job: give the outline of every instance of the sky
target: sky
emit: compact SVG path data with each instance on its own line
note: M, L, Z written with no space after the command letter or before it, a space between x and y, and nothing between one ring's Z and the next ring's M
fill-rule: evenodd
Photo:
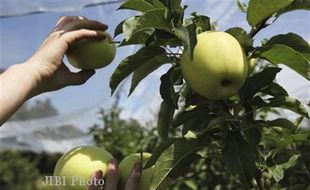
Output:
M114 30L118 23L127 18L134 15L133 11L116 10L120 4L115 4L90 7L79 9L82 1L79 0L72 6L62 1L64 9L59 9L59 4L53 3L58 1L44 1L57 12L5 18L0 18L0 68L7 68L11 65L24 62L34 53L41 43L50 32L59 17L65 15L80 15L106 23L109 27L108 32L113 34ZM91 111L92 114L97 111L102 107L109 107L114 98L110 96L109 79L113 71L121 60L134 52L137 48L133 46L125 46L127 47L118 48L116 58L110 66L96 71L95 76L90 79L87 83L81 86L68 87L56 92L46 93L30 100L50 98L55 106L61 114L65 115ZM160 104L160 96L158 93L160 77L168 68L164 67L152 74L140 84L132 96L127 97L128 89L130 85L129 80L125 81L121 100L121 104L124 108L123 113L124 117L134 117L143 121L153 117ZM186 13L187 17L192 11L209 16L212 21L216 21L220 30L226 30L231 27L242 27L248 31L251 30L246 21L246 15L239 10L234 0L225 0L221 1L209 0L186 0L182 3L189 5ZM285 34L289 32L293 32L298 34L308 41L310 40L310 16L309 12L303 11L294 11L281 16L274 24L263 30L255 36L255 45L258 46L261 40L279 34ZM292 96L303 99L304 102L309 102L310 98L310 85L308 81L284 66L285 69L276 77L279 83L286 87ZM13 8L17 12L26 8L36 7L39 1L37 0L27 4L12 0L9 7ZM5 10L4 5L0 9ZM69 68L76 71L73 67Z

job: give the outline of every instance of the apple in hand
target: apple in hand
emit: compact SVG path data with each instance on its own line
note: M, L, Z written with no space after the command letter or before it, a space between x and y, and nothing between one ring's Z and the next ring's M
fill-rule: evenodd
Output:
M130 155L126 157L120 162L119 166L120 180L120 184L121 188L119 189L124 189L125 186L130 174L133 167L136 162L140 161L143 161L143 164L144 166L151 156L151 154L143 152L142 155L142 160L141 159L141 153L138 153ZM150 190L151 181L154 173L155 166L152 166L152 167L145 169L142 172L139 185L138 190Z
M181 68L185 79L189 86L198 94L206 98L215 100L227 98L233 95L235 95L244 83L248 73L248 63L242 48L236 39L226 32L204 32L197 35L197 43L193 53L193 60L190 60L185 50L181 57Z
M62 184L58 186L58 189L63 190L85 190L87 187L87 181L90 182L91 177L93 173L99 170L102 170L103 176L106 174L108 162L114 158L110 153L103 149L98 147L92 146L81 146L73 149L63 155L58 161L54 170L54 177L59 177L65 178L65 186L62 180Z
M104 32L106 36L107 37L103 40L87 39L83 39L76 42L71 45L70 46L66 54L67 57L70 64L77 68L82 69L98 69L106 66L112 62L115 56L116 52L116 46L111 37L107 32Z

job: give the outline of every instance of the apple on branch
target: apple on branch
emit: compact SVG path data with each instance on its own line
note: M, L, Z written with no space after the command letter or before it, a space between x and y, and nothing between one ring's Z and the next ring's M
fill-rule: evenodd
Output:
M237 40L229 34L224 32L205 32L197 35L197 44L194 49L193 56L193 60L190 60L185 50L181 57L181 68L185 79L191 88L200 95L206 98L214 100L223 99L235 95L244 83L247 77L248 71L248 63L242 48Z

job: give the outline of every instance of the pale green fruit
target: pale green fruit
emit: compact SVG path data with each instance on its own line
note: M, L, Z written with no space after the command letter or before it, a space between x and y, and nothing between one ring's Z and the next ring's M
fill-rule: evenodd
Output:
M102 170L104 176L106 174L108 162L114 158L110 153L103 149L98 147L92 146L81 146L73 149L63 155L58 161L54 170L54 176L66 176L66 186L58 186L60 190L85 190L88 186L84 184L80 184L80 181L85 181L89 180L94 173L99 170ZM79 180L75 180L73 177L77 178Z
M107 33L104 34L107 36L106 39L100 41L92 39L86 39L80 40L76 42L71 45L70 46L66 54L68 59L69 63L75 67L81 69L98 69L106 66L112 62L115 56L116 52L116 47L115 43L112 42L112 40L111 36Z
M254 70L256 63L257 62L255 58L253 58L249 60L248 63L248 75L250 75Z
M140 153L136 153L128 156L123 159L119 165L120 179L120 184L121 188L119 189L124 189L125 186L128 178L134 165L137 161L141 161L141 155ZM153 176L155 167L153 166L149 168L142 171L142 175L141 176L139 185L138 190L150 190L151 181ZM148 161L151 156L151 154L147 153L143 153L143 166Z
M229 34L224 32L205 32L197 35L197 44L193 53L193 60L192 62L185 51L181 57L181 66L184 77L190 87L197 93L206 98L215 100L222 99L235 95L244 83L246 79L248 71L248 64L241 46L235 38Z

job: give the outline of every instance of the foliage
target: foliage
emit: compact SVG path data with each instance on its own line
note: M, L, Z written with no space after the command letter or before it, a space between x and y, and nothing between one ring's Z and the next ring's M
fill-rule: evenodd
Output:
M152 151L153 155L146 167L156 164L159 169L152 181L152 189L156 189L165 179L170 178L174 189L279 189L283 188L298 189L310 188L309 157L305 149L309 148L310 132L302 129L300 125L301 121L309 118L306 105L289 95L274 79L281 70L277 65L284 64L306 79L310 81L310 50L309 43L297 34L291 33L277 35L262 42L260 46L254 48L255 35L270 25L282 15L287 12L300 9L309 10L310 6L307 0L250 0L248 4L239 1L238 5L246 14L246 18L252 29L248 31L238 27L231 28L226 31L235 37L243 48L248 59L253 58L259 59L254 73L249 76L237 95L226 99L215 101L209 100L199 96L189 88L183 78L180 68L180 53L187 53L191 58L197 41L196 34L214 29L208 16L192 13L190 18L183 18L187 6L181 4L181 0L129 0L121 5L119 9L128 9L136 11L137 15L129 18L120 23L115 30L115 37L123 34L124 38L119 46L134 45L140 45L140 49L122 61L111 76L110 87L113 94L121 82L132 74L133 76L129 96L142 80L162 65L167 64L171 65L166 74L161 77L160 93L163 100L159 114L157 132L161 143ZM289 119L281 114L283 110L289 110L299 115L295 120Z
M0 161L0 189L11 190L35 190L37 189L34 183L32 182L34 181L39 177L39 173L34 162L28 158L21 156L23 155L19 152L12 151L9 151L5 152L1 152Z
M103 147L110 152L113 156L119 160L121 160L125 157L130 154L137 153L143 151L151 153L157 142L157 138L154 129L141 124L135 119L122 119L120 116L122 110L119 106L115 106L110 109L103 109L100 111L101 119L103 123L102 127L98 124L93 126L90 130L90 133L93 135L96 145Z

